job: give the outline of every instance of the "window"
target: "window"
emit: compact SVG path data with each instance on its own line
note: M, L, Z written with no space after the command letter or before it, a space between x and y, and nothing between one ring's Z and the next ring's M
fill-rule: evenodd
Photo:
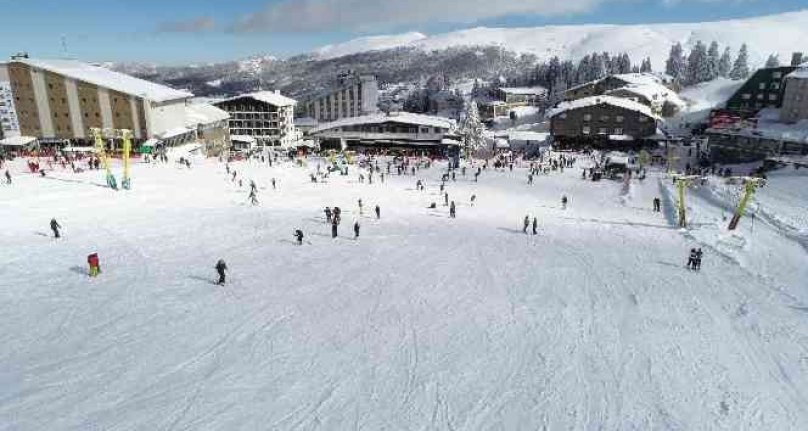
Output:
M782 76L782 72L781 72L777 71L779 72L773 72L772 77L774 79L780 79Z
M606 128L599 128L598 130L598 134L603 135L607 135L608 133L608 129Z
M776 101L778 99L778 95L773 93L769 95L769 100L772 101Z
M742 99L745 100L750 100L751 98L751 94L749 93L746 93L742 94Z
M604 122L609 121L610 117L607 115L602 115L600 118L600 120Z
M591 121L591 114L584 114L583 119L585 121Z
M618 123L622 123L624 121L624 117L620 115L619 115L615 117L615 121Z
M765 90L766 88L766 84L762 82L760 83L759 84L759 89L761 90Z
M614 134L617 135L622 135L623 133L623 129L621 128L615 128L614 130Z
M559 115L560 120L561 119L565 119L567 118L567 114L565 113L563 113Z
M764 98L764 94L760 93L761 94L757 94L757 99L759 100L763 100Z
M779 90L780 88L780 83L778 82L773 82L771 85L771 89L774 90Z
M589 135L591 132L591 130L589 126L583 126L582 131L583 134L585 135Z

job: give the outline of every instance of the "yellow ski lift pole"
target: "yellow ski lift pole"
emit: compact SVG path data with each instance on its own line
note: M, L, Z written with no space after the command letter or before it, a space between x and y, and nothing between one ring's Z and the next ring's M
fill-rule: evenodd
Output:
M694 176L674 176L673 178L674 182L677 187L678 203L677 201L678 221L679 227L684 228L687 226L686 201L685 202L686 194L686 190L700 177Z
M131 131L126 129L122 129L121 131L123 143L123 170L124 168L122 183L122 188L129 190L131 186L130 169L130 155L132 142L131 139L132 138Z
M106 181L108 186L113 189L117 190L117 183L111 172L108 157L105 150L104 141L101 128L92 128L91 131L94 137L95 145L95 151L98 158L100 159L104 166L106 174Z
M760 178L754 178L748 177L743 179L745 182L744 193L732 218L728 227L728 230L735 230L740 220L743 216L747 205L753 196L757 188L765 184L765 180Z

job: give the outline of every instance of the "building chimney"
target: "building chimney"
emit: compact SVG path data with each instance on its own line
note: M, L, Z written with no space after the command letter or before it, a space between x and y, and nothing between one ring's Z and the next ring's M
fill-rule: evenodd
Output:
M792 55L791 66L800 66L803 62L803 53L799 52L794 52Z

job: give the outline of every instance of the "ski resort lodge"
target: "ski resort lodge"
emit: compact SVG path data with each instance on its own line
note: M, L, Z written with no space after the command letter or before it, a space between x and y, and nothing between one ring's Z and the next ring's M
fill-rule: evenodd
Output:
M340 149L419 150L429 153L446 155L459 151L460 139L455 133L455 121L446 118L401 112L400 113L380 114L348 118L329 123L321 124L310 131L310 137L314 139L322 149Z
M560 146L577 147L591 146L597 148L609 148L640 147L653 140L657 133L657 125L661 119L647 106L632 100L610 96L593 96L561 103L547 114L551 122L551 133L555 142Z
M127 129L132 131L135 144L175 146L194 142L204 144L209 152L229 146L230 141L227 129L227 113L209 105L195 105L191 103L192 94L133 77L104 68L73 60L55 59L33 59L26 56L15 56L9 62L0 64L0 77L7 76L11 89L20 135L37 139L43 144L91 145L93 141L92 129Z

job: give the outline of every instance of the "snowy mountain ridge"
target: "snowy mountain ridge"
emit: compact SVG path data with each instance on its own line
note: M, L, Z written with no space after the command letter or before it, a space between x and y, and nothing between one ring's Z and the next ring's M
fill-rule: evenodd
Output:
M779 54L781 62L786 63L790 60L791 52L805 50L804 42L808 36L808 9L800 11L752 18L701 23L621 25L571 25L524 28L496 28L480 27L429 36L417 32L357 38L343 43L327 45L313 51L313 56L318 59L331 59L353 54L403 47L413 47L428 51L460 46L500 46L508 50L536 55L541 61L557 56L563 59L577 60L593 52L627 52L633 60L650 57L654 68L662 70L671 46L680 41L687 52L699 40L708 43L715 39L721 46L729 46L734 52L744 43L748 43L751 66L761 65L771 52Z

